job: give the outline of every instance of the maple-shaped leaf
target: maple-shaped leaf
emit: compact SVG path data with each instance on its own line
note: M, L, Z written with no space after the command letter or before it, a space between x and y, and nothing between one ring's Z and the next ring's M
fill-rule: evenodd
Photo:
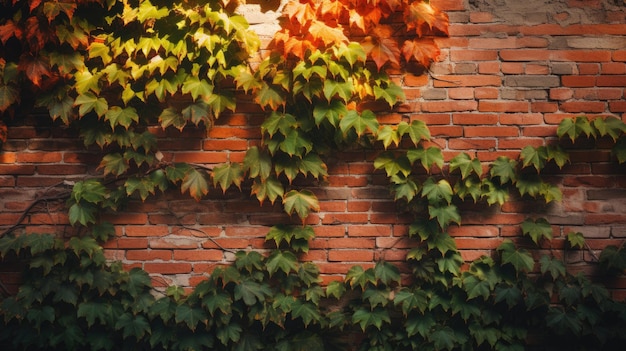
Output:
M105 66L109 64L112 60L110 53L110 48L104 43L96 42L92 42L89 46L89 52L88 56L91 60L91 58L100 58Z
M119 153L112 153L104 156L98 168L102 168L105 176L109 174L112 174L117 176L125 173L128 169L129 165L126 159Z
M514 243L509 239L507 239L496 249L501 252L502 263L506 264L510 264L514 267L517 272L528 272L533 270L534 264L534 260L531 254L527 250L523 249L517 249Z
M557 134L559 137L563 137L567 135L573 143L581 134L585 134L588 137L595 136L595 131L590 122L588 118L584 116L579 116L573 119L568 118L562 120L557 129Z
M520 157L523 161L523 168L531 165L539 172L544 168L545 164L548 159L548 152L545 146L534 147L529 145L523 148L520 154Z
M448 33L449 20L447 14L433 7L430 3L430 1L414 1L408 6L406 6L403 15L408 30L415 29L418 36L422 36L424 33L424 28L433 29L437 30L442 33L447 35Z
M443 166L443 155L441 149L438 147L432 146L426 149L421 146L415 149L411 149L407 152L407 156L412 165L416 160L420 160L420 162L426 171L430 172L433 165L437 165L440 170Z
M7 40L8 40L13 37L17 37L18 38L22 36L22 29L18 26L17 26L15 22L10 19L8 19L4 24L0 25L0 41L4 44L6 44Z
M218 94L214 93L206 97L205 96L205 101L211 108L212 113L215 115L215 118L218 118L221 113L226 110L234 111L236 106L235 98L233 93L228 91L222 91Z
M213 92L213 87L207 80L192 76L188 76L186 80L182 84L181 90L183 94L190 94L194 101L199 97L209 97Z
M553 232L551 226L549 222L544 218L539 218L535 220L530 219L526 219L521 225L521 227L523 234L529 236L536 245L541 239L545 238L551 241Z
M517 166L517 161L504 156L499 156L492 164L490 167L490 176L493 178L499 178L500 184L504 184L510 181L514 183L517 179L517 174L516 170Z
M0 112L7 110L9 106L18 101L19 101L19 92L14 87L7 85L0 85Z
M59 42L69 44L75 51L81 47L87 47L89 43L89 38L88 34L84 31L76 27L70 26L56 25L56 34L58 38ZM79 52L73 52L77 54Z
M407 63L413 59L421 65L425 67L429 66L431 61L439 56L440 50L436 43L432 39L428 38L423 38L419 39L406 40L403 44L401 50L403 57Z
M451 204L453 192L452 188L447 180L443 179L436 182L432 178L428 178L423 185L422 196L428 198L429 203L437 203L446 202L447 204Z
M185 170L184 176L182 179L181 190L182 194L188 191L192 197L198 201L205 195L208 193L208 184L204 173L197 170L197 169L190 167L186 167Z
M422 141L430 140L431 136L430 132L425 122L418 120L413 120L410 125L403 121L398 124L397 129L400 136L401 137L408 134L412 142L416 146Z
M340 124L340 128L343 133L346 134L348 133L350 129L355 129L354 130L359 137L364 134L368 130L372 132L377 132L379 125L375 115L371 110L366 110L361 113L355 110L349 110L347 114L341 119Z
M74 13L77 7L77 3L74 1L53 0L44 2L43 13L47 18L49 22L52 22L59 14L64 13L68 18L71 21Z
M265 83L263 85L256 93L255 99L260 105L264 107L268 107L272 110L277 110L281 106L285 104L285 100L283 92L275 87Z
M80 53L75 51L70 53L59 52L55 51L55 52L50 53L50 65L54 67L56 66L59 72L63 74L67 74L72 72L76 70L83 70L85 66L83 59L83 57Z
M325 178L328 176L326 164L322 160L319 155L311 152L307 154L298 162L299 167L299 171L306 176L310 174L317 179Z
M365 37L361 44L367 54L376 64L379 70L386 64L389 63L395 66L399 65L399 59L401 52L397 42L393 37L393 33L391 28L381 26L374 29L371 34Z
M216 167L213 169L212 176L214 186L217 186L219 184L224 193L232 184L239 188L241 184L243 177L243 172L239 163L228 163Z
M291 190L284 195L283 199L283 203L285 211L290 215L295 212L300 218L303 222L306 219L311 211L319 211L320 207L318 199L315 194L308 190Z
M384 168L388 177L392 177L398 174L403 174L406 178L411 172L411 164L408 158L405 156L396 157L393 152L387 151L382 153L375 159L374 164L375 169L379 169Z
M605 118L597 118L593 120L592 124L594 128L598 131L599 136L604 137L602 136L608 135L615 141L622 135L626 132L626 124L621 119L611 116Z
M207 126L211 124L211 111L209 107L206 103L202 102L197 102L190 104L181 111L181 114L184 119L190 121L196 125L203 123Z
M392 107L399 101L403 101L405 96L404 92L401 87L395 84L389 84L388 88L382 88L379 86L374 86L374 95L375 99L382 99L387 102L390 107Z
M330 104L320 103L316 103L313 109L313 116L315 120L316 125L320 125L324 121L328 121L332 126L337 127L341 119L348 111L345 103L339 100L333 100L328 103Z
M488 179L483 179L483 186L486 188L485 193L486 198L489 205L497 204L501 205L509 198L509 193L507 189L501 185L497 185Z
M79 116L81 117L90 112L93 111L99 116L97 117L102 117L106 113L108 109L108 104L105 98L97 96L90 92L86 92L86 93L79 95L74 102L74 106L79 106Z
M483 175L482 174L482 167L479 159L476 158L472 159L470 157L467 153L461 153L453 158L450 162L450 173L458 169L461 173L462 179L466 179L470 174L474 173L479 176Z
M183 114L182 114L176 109L172 107L168 107L162 111L158 118L158 120L162 128L164 129L170 126L172 126L182 131L186 124L187 124L187 120Z
M283 14L288 18L290 22L296 22L302 25L315 18L315 10L312 5L309 1L299 2L301 1L288 1L283 8Z
M367 55L363 48L359 43L355 42L350 42L347 46L343 43L337 46L333 46L334 55L341 60L341 59L345 59L348 64L353 67L355 63L360 62L365 62Z
M382 141L385 149L386 149L393 143L397 147L400 141L400 137L397 129L393 128L388 125L384 125L378 132L377 136L377 140Z
M21 56L18 66L18 69L24 72L29 80L36 86L41 86L44 77L51 77L52 75L50 69L49 62L45 58L41 57L37 57L27 54Z
M255 195L262 206L265 199L269 200L272 205L277 198L282 198L284 194L284 188L281 182L274 177L267 177L265 180L255 179L252 185L251 190L251 194Z
M346 43L349 41L348 39L340 28L330 27L325 22L314 20L311 24L309 28L309 32L313 37L315 41L320 41L326 46L334 45L338 45L341 43Z
M128 129L133 122L137 123L139 121L139 117L135 108L131 107L127 107L123 108L119 106L114 106L109 108L105 114L104 119L108 121L113 129L118 125L120 125Z

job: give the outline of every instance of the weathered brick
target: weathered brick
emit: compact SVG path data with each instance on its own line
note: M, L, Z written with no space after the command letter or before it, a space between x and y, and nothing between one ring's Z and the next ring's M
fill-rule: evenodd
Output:
M523 76L506 76L504 79L504 86L521 87L543 87L547 88L556 87L560 85L560 80L558 76L527 75Z

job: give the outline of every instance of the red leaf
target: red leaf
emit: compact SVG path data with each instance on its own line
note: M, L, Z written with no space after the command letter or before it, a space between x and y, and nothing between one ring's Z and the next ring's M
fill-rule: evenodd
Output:
M314 5L308 1L303 3L298 1L288 1L283 10L283 14L287 16L290 22L296 22L302 25L315 18L315 11L313 7Z
M394 40L392 30L390 27L383 27L381 26L374 29L372 35L366 37L362 44L365 51L372 59L376 64L379 69L387 63L391 63L393 65L399 65L400 50L398 47L398 43Z
M41 86L42 81L44 77L50 77L51 75L49 65L47 61L40 57L36 57L29 55L22 55L22 56L18 65L18 69L24 72L30 81L36 86Z
M347 8L346 8L345 4L338 0L333 0L331 1L322 1L320 6L318 10L322 18L327 18L334 19L338 21L346 15Z
M425 67L429 67L430 61L438 56L440 52L439 48L436 44L433 39L416 39L414 40L408 40L404 42L402 49L402 53L404 57L407 62L414 59L419 63Z
M11 20L6 20L8 21L4 24L0 26L0 41L5 45L7 40L14 36L19 38L22 34L22 29L15 25L15 23Z

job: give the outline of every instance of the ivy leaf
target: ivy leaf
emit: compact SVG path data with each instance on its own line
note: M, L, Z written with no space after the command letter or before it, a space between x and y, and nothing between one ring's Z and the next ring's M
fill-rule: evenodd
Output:
M265 241L274 240L277 247L280 247L281 243L284 242L289 245L293 239L300 240L309 240L313 238L315 234L312 227L307 226L301 227L281 225L274 225L270 230L266 236Z
M546 182L542 182L541 184L540 195L542 195L547 203L554 201L561 201L562 199L562 193L559 187L553 184L548 183Z
M596 135L590 123L588 118L584 116L580 116L572 119L570 118L562 120L557 129L557 135L560 137L568 136L573 143L583 132L587 137Z
M422 141L430 140L431 136L430 132L425 122L418 120L413 120L410 125L403 121L399 123L397 129L400 136L401 137L408 134L412 142L416 146Z
M7 85L0 85L0 111L4 111L11 105L19 100L19 92L14 87Z
M162 128L164 129L170 126L174 127L181 131L183 130L187 123L187 120L184 115L179 112L178 110L171 107L162 110L161 114L159 115L158 120Z
M264 83L257 93L255 99L261 106L265 106L269 107L272 111L276 111L279 107L285 104L285 100L283 97L284 93L277 88Z
M405 177L409 175L411 171L411 166L408 158L404 156L401 156L397 158L395 156L391 151L387 151L380 154L374 161L374 165L375 169L379 169L384 168L388 177L392 177L402 173Z
M100 324L104 325L110 320L112 316L109 304L92 301L85 301L78 304L78 308L76 314L78 318L85 318L87 322L88 327L92 327L96 321L100 321Z
M181 111L182 119L183 120L175 120L169 124L171 124L180 129L185 125L186 121L190 121L196 125L200 125L202 122L206 126L210 126L211 122L211 111L208 105L204 102L198 102L190 104ZM166 127L160 117L160 122L163 128L167 128ZM181 117L176 116L177 119L180 119Z
M569 156L567 152L563 150L560 146L555 147L551 146L547 146L547 161L552 161L552 160L556 163L559 168L561 168L566 164L569 162Z
M616 144L614 146L612 150L612 154L616 157L619 163L622 164L626 161L626 139L624 138L620 138Z
M430 38L415 38L417 39L408 40L404 41L401 50L402 55L407 62L411 61L413 59L422 66L428 67L432 59L440 55L440 50L434 40Z
M122 108L118 106L113 106L107 110L104 116L104 119L110 122L111 128L115 128L118 124L128 129L134 121L136 123L140 120L135 108L131 107Z
M328 102L332 102L335 97L340 98L344 103L349 101L353 90L353 85L349 82L339 82L329 79L324 80L323 89L324 96ZM310 95L309 98L310 101Z
M267 270L270 276L271 277L280 270L287 275L293 271L297 271L297 258L293 253L289 251L285 251L275 250L268 258L266 264Z
M404 315L408 316L411 311L417 310L423 313L428 306L428 297L426 292L422 290L416 290L412 291L405 288L395 293L394 301L394 305L396 306L400 305Z
M364 269L360 266L354 266L349 269L346 275L345 280L349 283L351 287L360 286L362 290L369 284L376 285L376 278L373 269Z
M553 280L555 280L566 275L566 268L563 261L557 259L553 257L547 255L543 255L540 260L540 269L542 274L550 273Z
M115 325L115 329L123 331L123 337L126 338L134 337L140 339L144 337L146 333L151 333L151 329L150 324L144 316L140 315L134 316L129 313L123 313L117 320Z
M263 203L265 199L269 199L271 204L273 204L277 198L282 198L284 194L284 188L281 182L274 177L268 177L266 180L254 179L251 189L251 194L255 194L260 204L264 204Z
M480 177L482 174L482 167L480 162L477 158L471 159L467 153L461 153L453 158L450 162L450 173L458 169L461 173L462 179L466 179L468 177L473 173Z
M69 220L72 225L79 223L84 226L86 226L90 223L95 223L95 218L96 210L93 205L81 205L78 203L74 203L69 209Z
M236 284L234 290L234 296L236 300L242 300L248 306L254 305L257 301L261 302L265 300L266 297L272 296L272 292L268 285L264 283L259 283L253 280L249 279L245 279Z
M199 308L195 308L186 304L181 304L176 307L175 314L175 320L177 324L183 322L193 331L195 331L197 326L200 322L206 323L207 317L203 309Z
M416 196L420 189L420 186L416 182L409 178L402 178L396 175L392 176L393 181L392 187L394 194L394 199L398 200L404 197L408 203Z
M575 312L566 311L558 307L551 307L547 313L546 318L546 323L547 327L551 328L559 334L564 335L568 333L572 333L574 335L579 335L583 328L581 320Z
M216 167L213 169L212 176L214 186L220 185L224 193L231 185L235 185L236 187L240 188L243 177L243 172L239 163L228 163Z
M205 97L205 102L212 108L212 112L215 114L216 118L224 111L227 110L234 111L236 106L235 98L233 94L227 91L222 91L218 94L214 93Z
M433 165L437 165L440 170L443 166L443 155L441 149L438 147L433 146L426 149L420 146L419 148L415 149L411 149L407 152L407 156L412 165L416 160L419 160L426 171L429 173Z
M626 132L626 124L622 120L612 116L605 118L597 118L593 120L592 125L598 132L601 137L608 135L615 141L622 135Z
M423 185L422 192L422 196L428 199L429 203L433 204L437 204L443 202L450 204L452 200L453 191L448 181L444 179L440 180L436 183L432 178L428 178Z
M302 174L306 176L310 174L315 178L318 179L327 177L327 167L320 157L320 156L314 153L309 153L301 159L299 163L299 169Z
M263 180L269 178L272 168L272 160L270 155L266 152L260 150L257 146L253 146L247 150L244 160L243 165L243 170L248 173L249 178L255 178L259 177Z
M464 200L468 195L473 199L475 203L483 196L482 182L475 176L473 177L469 177L463 180L457 182L454 187L454 191L460 198Z
M313 115L316 125L321 125L323 121L328 121L332 126L337 127L342 117L348 113L348 108L347 110L346 104L339 100L331 100L328 104L321 102L314 105L313 111Z
M329 297L333 296L337 299L339 299L343 296L346 291L345 285L342 282L338 281L332 281L327 285L326 290L326 296Z
M517 181L515 185L519 192L521 196L528 195L532 197L535 198L540 194L542 187L542 181L540 177L536 174L523 174Z
M356 311L354 313L352 317L352 322L359 325L364 332L368 327L373 326L381 331L383 323L391 323L391 319L387 310L379 306L371 310L364 308L360 308Z
M301 318L305 328L307 328L309 324L318 324L322 317L316 305L312 303L308 302L304 302L300 300L296 300L293 304L291 309L291 313L293 318ZM306 349L308 350L308 346Z
M377 140L382 141L385 149L387 149L392 143L398 146L400 141L400 136L397 130L388 125L387 125L378 131Z
M215 316L215 314L218 310L227 315L231 313L232 299L228 294L220 292L214 292L203 296L202 300L202 304L209 312L211 316Z
M399 63L398 59L400 55L400 50L397 42L393 38L392 28L380 26L375 28L361 43L362 46L365 51L372 59L376 64L379 71L385 64L389 63L393 65L398 65Z
M517 179L517 175L516 171L517 165L517 161L504 156L499 156L492 164L490 167L490 174L492 178L499 178L500 184L504 184L510 181L513 183L515 183Z
M517 272L531 272L534 266L534 261L532 256L527 250L523 249L517 249L512 241L507 239L496 249L501 252L502 262L505 264L510 264L514 267Z
M217 338L220 340L223 345L227 345L231 342L236 343L240 340L241 334L243 330L239 324L230 322L232 323L224 325L217 329L216 334Z
M522 291L518 287L514 285L509 286L502 284L497 287L495 293L495 302L498 303L504 301L507 305L510 310L515 306L519 304L523 299Z
M299 191L295 190L290 190L283 198L283 204L286 212L291 215L294 212L296 212L300 218L304 221L311 211L319 211L320 207L317 197L311 191L307 190L303 190Z
M577 248L583 249L585 245L585 239L583 234L579 232L572 232L568 233L566 238L569 245L572 248L579 247Z
M423 314L425 315L417 314L412 314L405 320L405 326L408 336L411 337L418 334L425 339L429 334L430 336L431 331L437 324L432 314Z
M349 110L345 116L341 120L339 125L341 130L345 136L352 128L356 132L358 136L362 135L368 130L373 133L377 132L379 125L375 115L371 110L366 110L360 113L355 110Z
M431 333L428 337L429 340L432 341L436 350L441 350L445 349L448 350L453 350L456 342L457 342L457 338L455 333L453 329L449 327L445 326L446 327L440 327L433 331Z
M401 87L397 85L393 84L389 84L388 88L382 88L378 86L374 86L374 95L375 99L382 99L387 102L390 107L393 107L398 101L402 101L404 98L404 93Z
M375 277L381 282L387 286L393 283L399 283L401 279L399 269L394 265L388 262L380 261L375 264L374 271Z
M85 92L77 97L74 103L75 106L79 106L79 116L83 116L93 110L100 117L104 116L108 109L108 102L103 97L98 97L91 92Z
M181 90L182 94L190 94L195 102L199 97L208 97L213 94L213 87L207 80L192 76L188 76L182 85Z
M347 45L343 43L337 46L333 46L334 54L341 59L344 59L352 68L356 62L365 62L366 58L366 54L363 48L359 43L355 42L351 42L347 44Z
M205 195L208 193L208 184L206 179L203 173L193 168L189 167L185 171L181 186L181 192L184 193L188 191L192 197L198 201Z
M545 164L548 159L548 152L546 147L544 146L535 147L531 146L525 146L520 153L520 157L523 161L523 167L526 167L532 164L538 172L544 168Z
M492 205L497 203L500 205L504 204L504 202L508 199L509 195L508 190L500 185L497 185L488 179L483 179L483 185L487 188L485 194L487 198L487 204Z
M105 176L109 174L114 174L112 175L118 176L123 174L129 169L129 165L122 155L118 153L112 153L104 156L98 168L102 168Z
M468 296L468 301L477 297L482 297L486 301L489 297L491 293L491 287L489 281L480 279L478 277L471 275L467 275L463 280L464 288Z
M551 226L548 221L544 218L539 218L535 220L527 219L521 224L521 228L524 235L528 235L533 241L536 244L543 238L550 240L552 239L552 230Z

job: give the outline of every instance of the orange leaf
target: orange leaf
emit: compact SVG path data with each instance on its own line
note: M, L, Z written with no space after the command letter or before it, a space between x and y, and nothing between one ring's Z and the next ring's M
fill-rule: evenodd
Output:
M333 0L329 1L322 1L319 10L318 10L322 18L328 17L334 19L338 21L344 16L347 10L345 4L338 0Z
M376 64L379 69L387 63L391 63L393 65L399 65L400 50L398 47L398 43L394 40L391 27L383 26L374 29L372 35L366 37L362 43L362 45L365 51L372 59Z
M405 8L404 15L404 19L408 29L415 29L418 36L422 36L424 33L424 27L437 30L447 35L448 31L449 20L447 15L439 10L432 7L429 3L422 1L414 2Z
M15 23L11 20L6 20L8 21L4 24L0 26L0 42L4 43L5 45L7 40L14 36L19 38L22 34L22 29L15 25Z
M30 55L22 55L22 56L18 65L18 69L24 72L28 78L33 84L37 86L41 86L42 80L44 76L50 77L51 73L49 67L49 65L46 61L39 57L34 57Z
M298 1L288 1L283 9L283 14L288 17L289 21L293 22L295 21L303 25L309 21L315 18L315 11L312 3L308 2L302 3Z
M404 57L407 62L414 59L419 63L425 67L429 66L431 60L435 58L439 55L440 51L438 47L432 39L416 39L414 40L408 40L404 42L402 49L402 53Z
M320 21L313 21L309 29L309 33L314 37L314 41L320 40L326 45L334 44L338 45L343 42L343 43L347 43L348 39L340 28L335 28L331 27Z

